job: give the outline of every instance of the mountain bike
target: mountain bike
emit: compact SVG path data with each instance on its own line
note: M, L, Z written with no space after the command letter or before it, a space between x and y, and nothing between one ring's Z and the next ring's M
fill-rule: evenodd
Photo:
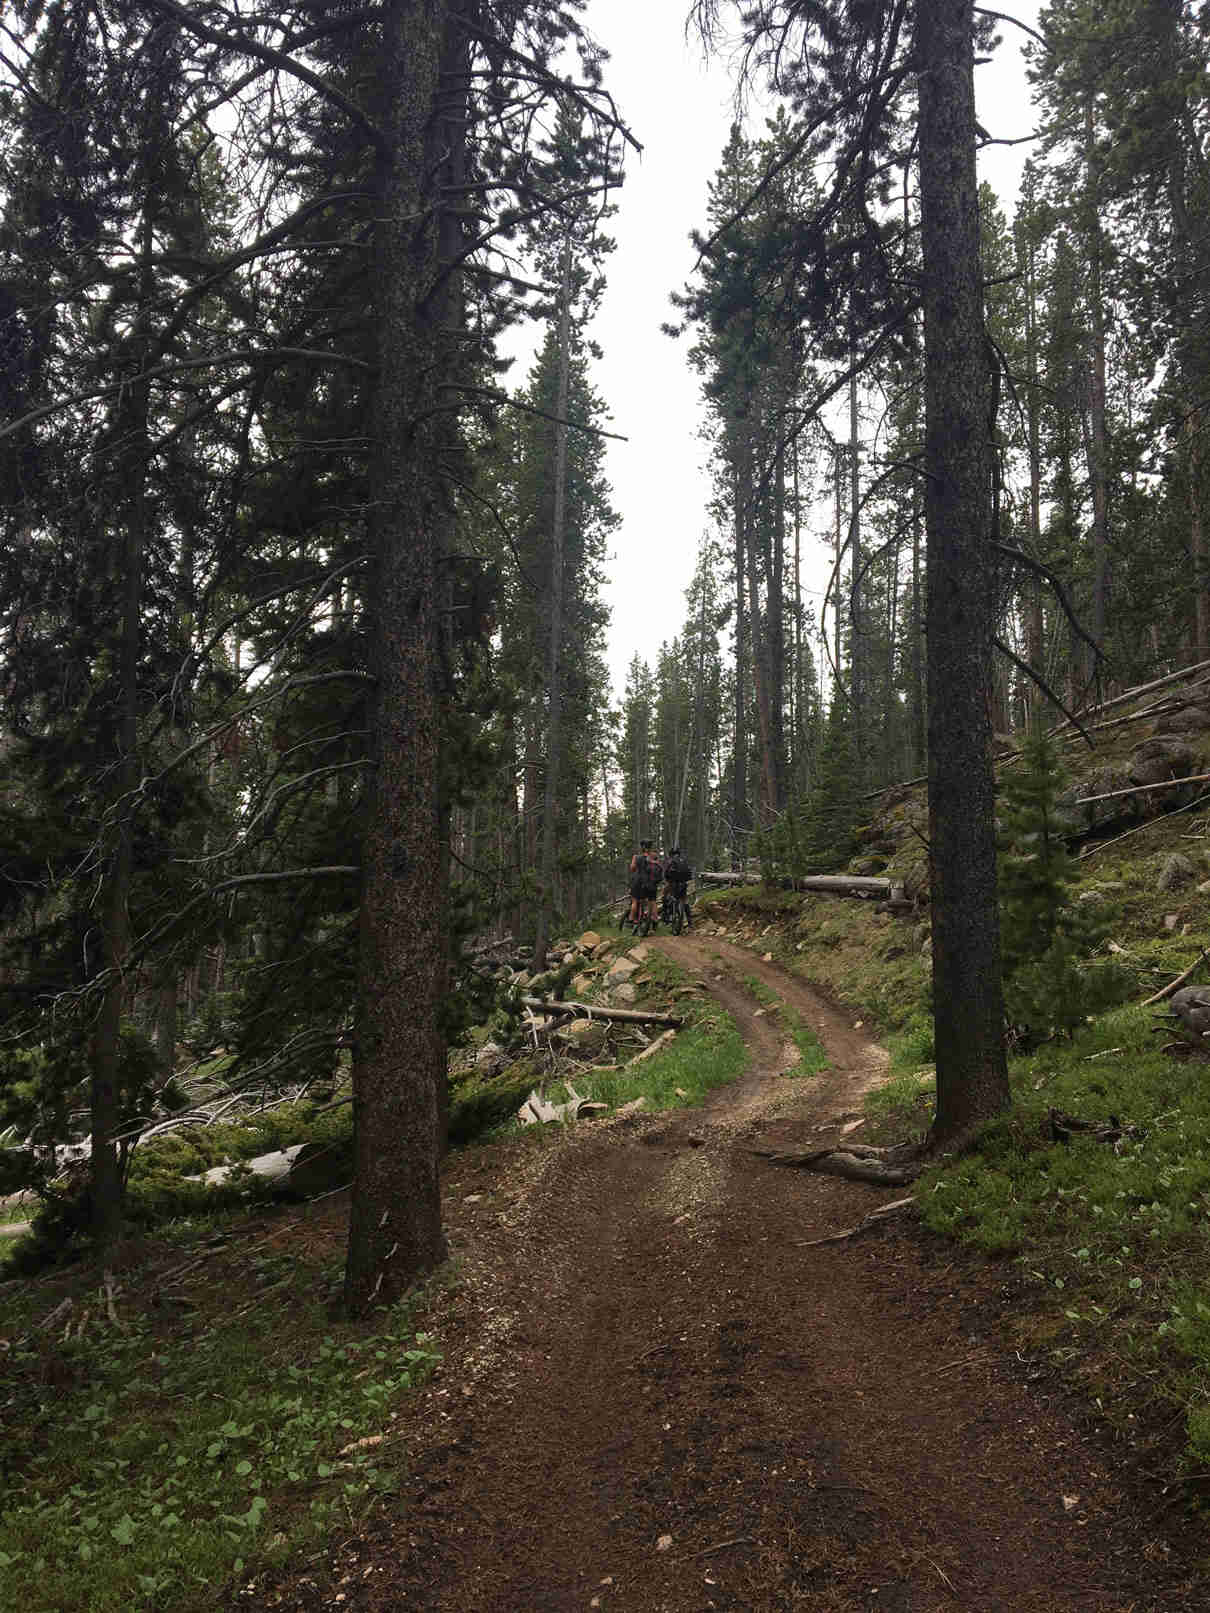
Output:
M664 897L666 912L665 922L670 924L673 933L679 935L683 928L692 928L691 911L687 900L687 888L680 891L668 890Z
M639 907L639 917L636 929L638 934L642 937L646 937L659 920L659 915L655 896L640 898Z

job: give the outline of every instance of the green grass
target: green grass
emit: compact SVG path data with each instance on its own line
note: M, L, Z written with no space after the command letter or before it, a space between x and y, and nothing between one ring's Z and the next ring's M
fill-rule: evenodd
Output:
M1034 1299L1020 1323L1024 1342L1042 1338L1058 1364L1093 1384L1097 1404L1126 1427L1148 1407L1185 1423L1189 1460L1204 1469L1210 1462L1210 1086L1205 1065L1164 1056L1152 1013L1135 1006L1108 1013L1070 1041L1048 1044L1009 1066L1015 1106L983 1131L975 1149L922 1175L915 1192L926 1226L988 1256L1014 1259ZM873 1099L888 1129L911 1135L926 1124L934 1103L930 1072L904 1072ZM1086 1120L1108 1122L1114 1115L1138 1131L1115 1146L1077 1138L1067 1145L1052 1141L1048 1112L1052 1106Z
M585 1067L571 1081L580 1096L618 1107L642 1096L648 1112L699 1105L712 1089L737 1079L745 1067L747 1055L741 1035L733 1019L717 1003L682 996L675 1011L684 1016L685 1025L671 1042L640 1064L614 1070ZM661 997L690 979L667 958L653 950L644 964L648 993ZM647 1031L659 1034L659 1027L646 1027Z
M266 1253L209 1275L222 1291L202 1294L183 1319L173 1301L133 1316L119 1295L120 1327L107 1322L100 1294L93 1294L93 1322L80 1339L44 1339L9 1356L9 1426L0 1527L0 1605L69 1613L116 1613L135 1608L188 1609L213 1605L234 1578L256 1563L283 1559L336 1522L354 1520L398 1484L387 1445L354 1442L390 1428L391 1409L437 1359L407 1307L379 1315L371 1327L332 1323L328 1316L329 1275L298 1256ZM82 1315L87 1295L78 1295L73 1319Z
M766 1008L772 1010L791 1037L799 1051L799 1063L789 1074L796 1077L812 1076L829 1067L828 1055L817 1035L792 1006L783 1002L778 995L754 976L744 978L745 988Z

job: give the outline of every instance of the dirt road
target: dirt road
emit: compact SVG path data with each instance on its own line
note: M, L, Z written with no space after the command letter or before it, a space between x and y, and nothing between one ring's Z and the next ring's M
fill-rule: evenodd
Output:
M394 1515L346 1547L313 1584L295 1582L282 1605L475 1613L702 1613L709 1609L1018 1613L1168 1613L1207 1605L1148 1527L1138 1500L1117 1488L1103 1452L1007 1358L981 1306L973 1323L958 1277L921 1261L910 1235L892 1230L843 1244L803 1246L895 1195L770 1166L745 1150L754 1136L826 1137L883 1071L883 1055L798 981L727 942L684 938L659 942L737 1017L752 1053L746 1075L702 1110L613 1122L554 1151L468 1152L452 1183L450 1217L459 1273L439 1320L446 1365L425 1394ZM832 1068L808 1080L786 1076L795 1052L741 984L755 974L818 1029Z

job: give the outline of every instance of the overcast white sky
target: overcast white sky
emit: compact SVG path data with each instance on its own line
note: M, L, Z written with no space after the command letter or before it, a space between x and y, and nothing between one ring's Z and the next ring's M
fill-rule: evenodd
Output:
M695 262L689 232L704 223L708 183L718 164L734 114L734 82L725 58L706 62L697 39L685 34L686 0L588 0L587 26L611 54L605 79L644 153L628 155L626 178L610 228L618 247L606 264L608 287L593 333L605 352L592 377L612 414L612 427L630 440L608 444L607 471L622 524L615 536L606 595L612 614L608 656L616 695L621 696L628 664L636 652L653 663L660 643L678 634L683 616L683 593L693 572L710 494L698 432L701 420L698 378L687 363L687 343L663 336L659 325L672 316L668 294L683 285ZM1031 118L1016 29L1002 28L1003 42L995 63L978 69L979 116L994 137L1013 138L1030 132ZM992 147L981 157L981 171L1010 210L1028 147ZM809 517L803 587L821 593L828 573L824 538L830 517L822 508ZM1036 27L1037 0L1003 9ZM515 383L523 378L524 361L511 372Z

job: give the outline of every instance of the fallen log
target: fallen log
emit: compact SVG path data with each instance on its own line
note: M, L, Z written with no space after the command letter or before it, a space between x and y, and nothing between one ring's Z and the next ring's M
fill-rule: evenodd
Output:
M675 1037L676 1032L673 1028L665 1031L644 1049L626 1062L627 1068L645 1061L664 1047Z
M1090 706L1074 715L1080 717L1113 709L1133 699L1161 688L1186 679L1210 667L1210 661L1203 661L1126 691L1111 700ZM1058 724L1051 731L1056 737L1073 724L1071 718Z
M1178 788L1185 785L1210 780L1210 772L1141 785L1078 799L1073 804L1078 805L1090 804L1107 800L1159 790Z
M879 896L889 899L895 895L896 889L902 892L902 886L896 887L891 879L879 876L847 875L817 875L773 880L773 886L789 886L796 891L805 892L816 891L837 894L854 894ZM760 874L713 871L700 873L696 876L699 883L716 884L763 884L763 878Z
M684 1024L683 1017L663 1013L606 1007L574 1001L560 1001L535 997L525 996L521 999L523 1006L550 1015L562 1015L637 1024L651 1023L678 1029Z
M1144 1134L1137 1125L1120 1122L1117 1116L1110 1116L1109 1124L1086 1121L1053 1107L1049 1111L1050 1132L1052 1141L1069 1145L1073 1136L1083 1136L1095 1141L1113 1145L1116 1152L1120 1152L1120 1144L1124 1141L1136 1140Z
M596 1115L607 1112L608 1104L591 1101L579 1095L569 1082L566 1089L570 1096L567 1102L555 1105L549 1102L539 1088L533 1088L518 1112L518 1117L522 1125L543 1124L562 1121L574 1121L582 1114Z
M470 949L462 955L466 958L473 959L516 944L516 937L512 935L507 935L496 940L478 945Z
M1203 949L1193 963L1179 975L1143 1002L1141 1007L1148 1007L1168 997L1178 990L1198 967L1206 957L1206 951Z

